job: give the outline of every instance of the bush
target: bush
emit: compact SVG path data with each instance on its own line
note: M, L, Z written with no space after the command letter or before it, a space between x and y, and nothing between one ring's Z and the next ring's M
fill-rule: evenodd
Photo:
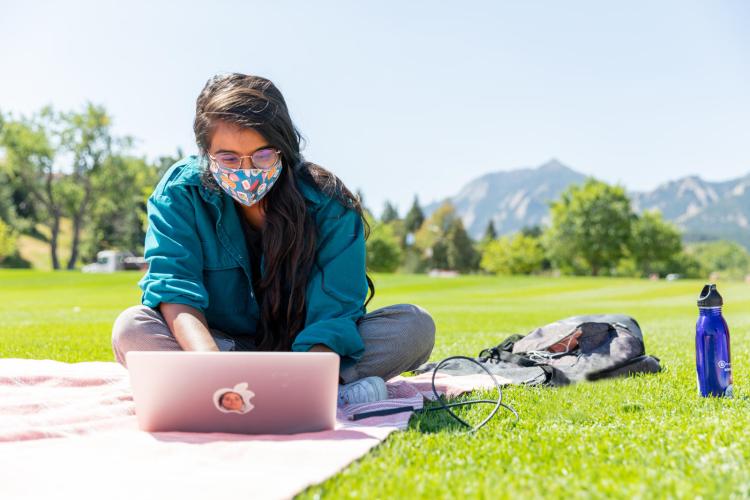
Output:
M31 262L23 258L17 250L16 252L8 256L0 262L0 268L13 269L31 269L32 267Z

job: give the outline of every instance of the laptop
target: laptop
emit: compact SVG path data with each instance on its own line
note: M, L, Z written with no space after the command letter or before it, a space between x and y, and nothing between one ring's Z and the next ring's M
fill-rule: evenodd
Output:
M246 434L290 434L334 429L338 395L339 357L331 353L136 351L126 353L139 428L149 432L170 431L239 433Z

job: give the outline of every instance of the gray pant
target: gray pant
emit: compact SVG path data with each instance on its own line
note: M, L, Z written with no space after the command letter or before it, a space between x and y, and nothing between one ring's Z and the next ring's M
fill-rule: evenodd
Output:
M347 383L369 376L378 376L387 380L405 371L412 370L428 360L434 345L435 325L430 315L417 305L398 304L373 311L365 315L358 323L359 333L365 345L364 355L357 363L341 372L342 382ZM128 308L120 314L113 325L112 340L113 351L118 362L125 365L125 353L132 350L156 350L173 351L181 349L160 312L147 306L139 305ZM218 330L210 329L220 351L253 350L252 342L239 338L233 338Z

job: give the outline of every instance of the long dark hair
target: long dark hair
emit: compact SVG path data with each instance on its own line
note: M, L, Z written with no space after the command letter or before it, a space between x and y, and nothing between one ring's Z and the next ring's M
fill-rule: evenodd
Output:
M292 122L283 95L270 80L257 76L232 73L213 76L206 84L197 99L194 129L197 144L206 161L215 124L222 122L253 129L259 133L273 146L281 151L283 168L277 181L262 201L265 214L262 243L266 267L259 285L261 298L259 331L257 345L261 350L289 350L296 336L305 326L307 281L316 263L317 228L306 208L306 204L297 184L300 178L359 214L367 234L369 230L360 201L334 174L319 166L305 161L300 152L301 135ZM220 189L206 167L202 176L203 184L212 189ZM367 279L370 296L365 305L374 297L374 286L368 275Z

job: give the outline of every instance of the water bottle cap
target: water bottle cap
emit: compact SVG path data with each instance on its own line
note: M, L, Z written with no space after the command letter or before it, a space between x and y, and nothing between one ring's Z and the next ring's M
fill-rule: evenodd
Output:
M722 297L717 290L715 284L706 284L703 288L697 302L698 307L708 308L711 307L720 307L723 305L723 301Z

